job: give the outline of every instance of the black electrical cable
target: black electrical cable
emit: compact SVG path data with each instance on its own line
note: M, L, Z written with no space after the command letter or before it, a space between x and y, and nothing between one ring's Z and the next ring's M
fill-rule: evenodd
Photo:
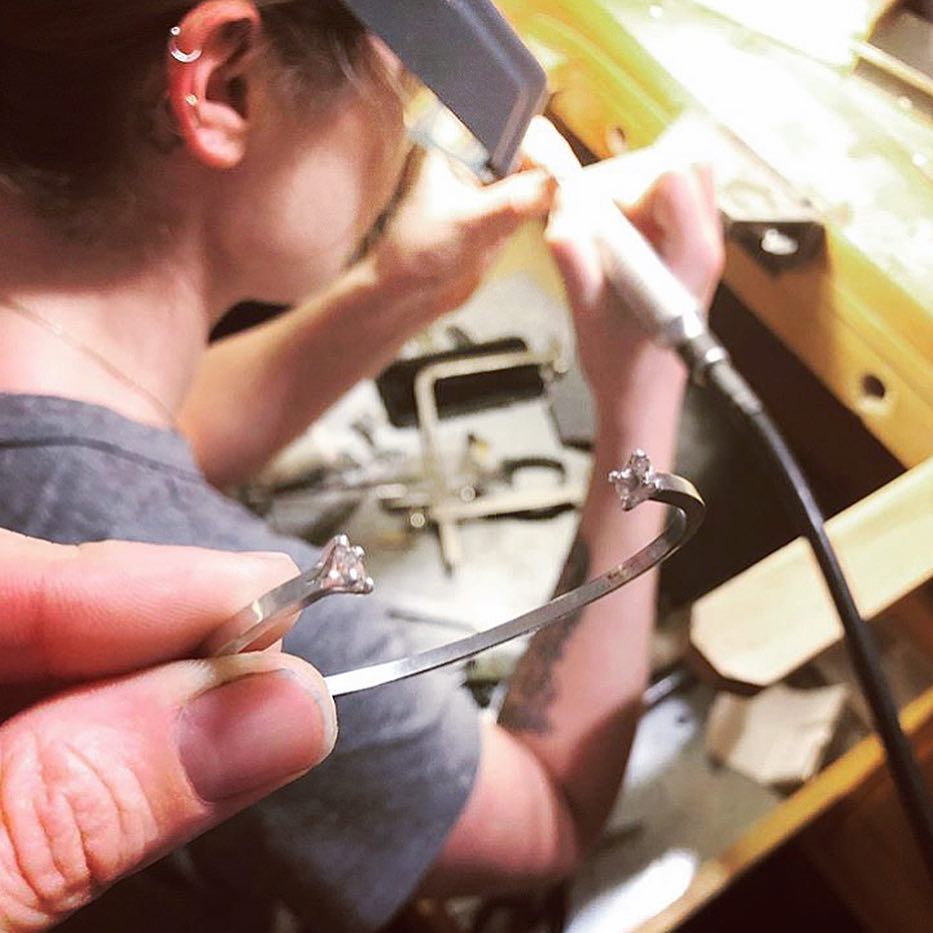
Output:
M705 334L679 347L694 377L725 401L737 425L751 437L756 451L782 492L786 507L811 545L843 626L847 648L862 690L871 709L877 731L887 754L888 766L929 874L933 881L933 802L910 743L900 725L897 708L883 671L873 634L860 614L824 526L824 520L810 487L792 453L758 397L732 364L727 354L710 334Z

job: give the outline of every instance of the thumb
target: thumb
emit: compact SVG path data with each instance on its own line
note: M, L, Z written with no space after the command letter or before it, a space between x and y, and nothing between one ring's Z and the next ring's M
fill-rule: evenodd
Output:
M93 898L122 876L140 868L314 766L331 752L336 734L335 709L319 674L299 659L272 652L205 661L184 661L71 691L16 716L0 726L0 930L11 933L46 929Z

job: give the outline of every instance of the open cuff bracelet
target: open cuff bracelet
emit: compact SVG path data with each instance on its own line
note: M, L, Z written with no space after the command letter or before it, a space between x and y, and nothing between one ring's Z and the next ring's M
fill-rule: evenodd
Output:
M612 569L540 607L484 631L409 656L327 676L325 681L333 697L346 695L390 683L465 660L512 639L530 634L578 613L585 606L613 592L660 564L685 544L703 522L705 503L691 483L677 475L655 472L648 457L641 451L635 451L625 467L608 475L624 510L629 511L649 501L669 505L671 514L664 530L656 539ZM351 546L344 535L336 537L325 548L315 567L267 593L236 614L214 634L206 645L208 655L219 656L266 648L284 635L297 611L328 595L339 593L367 594L374 588L365 570L363 550Z

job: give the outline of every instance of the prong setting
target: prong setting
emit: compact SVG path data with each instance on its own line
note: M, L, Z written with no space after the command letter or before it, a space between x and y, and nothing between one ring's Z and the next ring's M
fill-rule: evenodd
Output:
M362 595L367 595L373 591L374 584L365 567L365 550L361 547L351 545L346 535L338 535L330 541L324 550L316 569L321 588L331 591Z
M615 470L610 473L608 479L613 485L618 495L623 509L629 511L651 498L658 488L658 479L650 459L642 449L636 449L631 455L626 465L620 470Z

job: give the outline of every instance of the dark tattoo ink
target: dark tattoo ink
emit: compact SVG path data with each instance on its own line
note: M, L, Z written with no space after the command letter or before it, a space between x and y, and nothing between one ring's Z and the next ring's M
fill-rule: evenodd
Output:
M534 636L526 652L519 662L511 679L509 690L499 716L499 724L513 731L532 732L541 735L547 735L553 728L547 711L557 697L557 689L553 682L554 669L562 656L566 645L582 618L582 611L545 629ZM589 574L590 560L589 548L584 540L579 536L574 542L555 590L555 596L560 596L585 582Z

